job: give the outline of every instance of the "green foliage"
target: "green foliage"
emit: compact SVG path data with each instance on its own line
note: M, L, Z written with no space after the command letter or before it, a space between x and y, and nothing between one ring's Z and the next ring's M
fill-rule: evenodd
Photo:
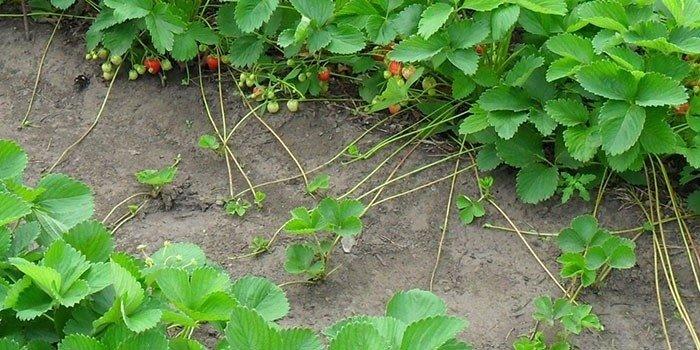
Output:
M464 195L458 197L456 201L457 208L459 209L459 216L462 223L466 225L471 223L475 219L484 216L486 212L484 207L480 200L479 201L475 201L468 197Z
M471 349L455 338L466 326L466 320L446 315L445 303L430 292L415 290L397 293L387 307L387 315L382 317L355 316L339 322L327 330L327 342L309 328L284 328L274 322L287 316L290 306L283 289L265 278L246 275L233 281L224 269L208 260L200 247L189 243L166 243L152 255L142 258L115 251L113 237L100 222L89 220L92 209L92 192L82 193L84 185L64 175L48 175L35 190L22 184L22 196L14 193L26 162L26 154L12 142L0 140L0 168L11 176L0 181L0 249L0 315L2 322L0 349L18 349L55 348L69 350L205 349L203 344L191 337L194 332L205 325L221 331L219 349L299 350L356 349L357 343L383 350L385 345L408 350ZM339 235L359 234L358 217L365 208L357 201L325 199L313 211L319 214L319 229ZM39 206L54 225L45 227L35 209ZM301 250L295 262L308 273ZM317 247L312 246L310 259L314 259ZM35 196L26 195L31 190L42 193ZM79 211L87 213L86 217L75 215Z
M173 164L162 169L155 170L153 169L148 169L140 171L135 174L137 181L142 184L149 185L157 192L164 186L172 183L176 176L177 172L177 168L180 161L179 154Z
M324 190L330 188L330 176L327 174L320 174L313 178L309 183L307 187L307 192L311 194L319 190Z
M353 237L359 235L362 230L362 223L359 217L365 212L365 206L358 200L338 200L329 197L320 201L316 207L310 210L304 207L296 208L290 212L292 217L284 226L284 230L291 235L305 237L307 243L297 243L287 247L286 254L285 271L294 274L304 274L313 279L322 279L326 273L327 262L337 242L343 237Z

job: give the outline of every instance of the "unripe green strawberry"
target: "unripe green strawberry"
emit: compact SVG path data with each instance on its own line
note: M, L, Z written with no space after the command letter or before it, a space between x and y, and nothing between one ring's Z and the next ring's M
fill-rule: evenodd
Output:
M128 72L128 79L134 81L132 80L136 80L138 78L139 74L136 70L133 69Z

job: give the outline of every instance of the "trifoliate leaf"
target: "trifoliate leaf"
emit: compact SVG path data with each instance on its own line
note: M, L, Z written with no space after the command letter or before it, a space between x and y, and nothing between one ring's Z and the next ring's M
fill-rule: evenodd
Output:
M218 44L218 38L217 34L203 23L199 21L190 24L188 28L182 33L175 35L174 42L171 54L172 58L179 61L187 61L197 56L198 50L198 43L213 45Z
M506 140L511 139L517 131L521 124L523 124L528 118L529 112L525 111L523 112L501 111L490 111L487 115L488 123L493 126L499 137Z
M326 229L340 236L354 236L359 234L362 229L362 223L358 217L366 210L364 206L360 201L354 200L342 200L338 201L331 198L324 198L319 204L317 209L321 217L321 221Z
M534 163L524 167L518 172L516 180L516 191L520 199L525 203L534 204L549 198L554 194L557 188L559 181L558 169L555 167L550 167L540 163Z
M456 204L459 210L459 217L463 224L470 224L475 218L485 216L485 210L483 204L478 201L475 201L466 196L462 195L456 199Z
M473 75L476 71L478 67L479 56L474 50L464 49L459 49L447 53L447 58L453 65L459 69L466 75Z
M311 234L323 228L323 224L320 220L320 213L316 210L309 211L307 208L299 207L292 210L291 213L292 218L284 226L284 230L289 233L296 234Z
M169 184L173 182L177 173L177 166L169 166L159 170L150 169L142 170L135 174L136 178L139 183L156 187L161 187L165 185Z
M174 35L184 32L184 23L175 15L172 12L169 5L162 3L157 3L145 18L146 26L150 34L155 50L162 54L173 49L174 39Z
M589 247L601 244L611 236L608 233L599 228L597 219L591 215L585 214L572 219L570 227L566 228L560 232L557 238L560 249L565 253L570 252L576 253L585 251Z

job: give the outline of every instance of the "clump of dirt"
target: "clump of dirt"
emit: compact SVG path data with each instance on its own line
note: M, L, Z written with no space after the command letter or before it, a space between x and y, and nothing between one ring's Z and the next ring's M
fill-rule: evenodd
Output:
M257 235L271 235L289 216L289 210L301 205L313 206L317 200L305 194L303 181L297 179L263 188L268 197L264 207L238 219L224 213L221 205L228 192L228 176L223 158L197 148L198 136L212 131L204 112L198 87L170 83L164 88L151 76L134 82L117 79L98 127L56 169L86 181L95 190L98 218L106 214L112 207L133 193L148 190L135 183L135 171L166 166L179 154L182 158L176 183L115 235L120 248L132 251L143 244L153 251L165 241L189 241L201 245L211 259L226 267L234 277L249 274L261 275L280 283L299 279L283 271L284 247L289 238L283 236L268 253L254 259L233 259L247 251L250 240ZM387 301L396 290L428 287L445 213L449 180L374 207L364 218L364 231L350 253L338 252L333 261L341 267L323 283L311 286L297 284L286 287L293 311L282 323L322 329L338 319L360 313L381 314ZM32 157L31 175L34 179L91 125L107 89L99 77L99 65L82 60L83 45L60 30L48 54L31 118L35 126L19 130L17 126L26 110L41 53L52 27L32 24L33 41L24 41L20 21L2 20L0 24L0 80L0 137L18 140ZM471 326L463 336L479 349L506 349L518 335L532 331L532 299L543 294L559 295L557 289L515 234L481 228L486 221L506 227L508 223L491 207L486 217L467 227L460 224L455 212L451 216L434 291L447 302L451 313L468 318ZM651 237L645 233L638 241L638 267L613 273L601 289L584 293L583 300L592 304L607 329L599 334L585 333L574 341L583 349L662 349L664 344L655 294ZM306 170L321 165L363 132L362 122L346 110L327 103L302 103L301 112L264 117L297 156ZM232 148L254 185L297 174L297 168L273 136L255 119L248 120L233 138ZM590 203L575 201L564 206L553 200L534 207L516 201L512 173L497 171L494 192L500 206L520 228L554 232L566 227L574 216L592 211ZM330 196L344 193L374 169L387 151L370 160L343 165L337 161L323 171L331 176ZM613 229L640 226L644 219L622 199L608 194L600 211L603 224ZM455 164L447 162L386 188L381 198L399 193L451 173ZM558 249L551 239L530 237L526 238L549 268L556 273ZM670 335L679 348L691 348L687 332L680 321L674 318L669 299L665 301ZM402 174L436 159L428 144L412 154L397 174ZM455 193L473 196L479 193L470 172L463 172L458 179ZM226 116L234 122L248 111L236 96L226 96ZM690 283L681 287L692 316L700 320L698 293ZM353 196L383 182L401 154ZM74 77L83 74L93 82L80 92L73 87ZM679 253L676 270L682 281L692 281ZM217 105L214 83L205 85L211 104ZM384 136L372 132L360 145L361 149ZM247 188L240 175L233 175L236 190Z

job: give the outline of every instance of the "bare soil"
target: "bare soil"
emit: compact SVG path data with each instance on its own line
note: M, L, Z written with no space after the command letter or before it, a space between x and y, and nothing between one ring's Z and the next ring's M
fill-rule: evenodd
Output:
M229 217L219 205L229 192L225 160L196 146L199 135L212 132L197 85L181 86L177 78L162 87L157 79L149 77L133 82L117 79L97 128L55 169L86 181L96 192L96 216L101 219L112 207L130 195L146 189L136 183L134 173L145 168L160 168L180 154L182 160L176 184L118 231L115 238L122 249L137 253L137 246L146 244L148 252L156 249L165 241L189 241L201 245L211 259L228 268L233 277L254 273L282 283L299 279L283 271L284 245L291 240L283 235L270 252L254 259L231 259L247 252L252 236L272 234L289 216L287 212L299 205L313 205L316 200L305 194L301 178L263 188L268 198L263 210L252 210L243 218ZM332 261L341 267L324 282L316 285L293 284L285 287L293 309L283 324L308 326L320 329L341 318L360 313L381 314L393 291L427 287L438 248L450 183L445 181L372 208L364 219L365 230L349 254L339 251ZM20 21L0 20L0 138L17 139L32 157L30 176L34 179L91 125L108 88L100 79L99 64L83 60L82 36L60 29L49 50L30 119L35 126L19 130L18 126L26 110L42 51L53 26L32 24L32 41L25 41ZM491 207L486 217L467 227L461 225L453 208L433 291L446 300L451 313L468 318L470 326L463 336L478 349L507 349L515 338L532 330L532 299L543 294L560 295L558 290L515 234L481 228L487 222L507 227L507 221ZM651 237L645 233L638 241L638 265L628 271L614 272L602 288L584 293L582 299L594 307L606 329L600 333L585 333L574 341L581 349L663 349L664 343L655 293ZM347 110L328 103L304 103L299 114L282 113L263 117L295 153L306 170L323 163L365 130L367 123ZM257 120L250 118L235 135L232 148L254 184L299 174L297 168L275 138ZM516 201L512 172L501 171L492 174L496 179L495 196L505 212L521 228L553 233L568 225L572 217L592 210L592 204L576 200L562 206L556 199L534 207ZM322 171L332 175L330 195L342 194L367 175L388 154L389 150L372 159L343 166L338 161ZM606 193L600 216L604 224L613 229L641 226L642 216L612 189ZM681 250L676 251L676 266L687 308L697 322L700 318L700 297L694 287ZM450 174L455 163L447 162L386 188L382 198ZM686 329L666 299L666 318L675 348L692 348ZM556 275L558 248L553 240L529 236L527 241ZM419 146L397 173L401 174L433 161L439 156L431 145ZM231 125L248 111L230 87L226 87L226 115ZM473 173L464 171L457 179L455 194L478 195ZM399 154L354 195L381 183L405 153ZM205 87L218 121L216 86L209 78ZM73 79L81 73L91 78L91 84L81 92L74 88ZM359 146L366 147L388 135L373 131ZM237 191L247 188L241 176L235 173L234 185Z

